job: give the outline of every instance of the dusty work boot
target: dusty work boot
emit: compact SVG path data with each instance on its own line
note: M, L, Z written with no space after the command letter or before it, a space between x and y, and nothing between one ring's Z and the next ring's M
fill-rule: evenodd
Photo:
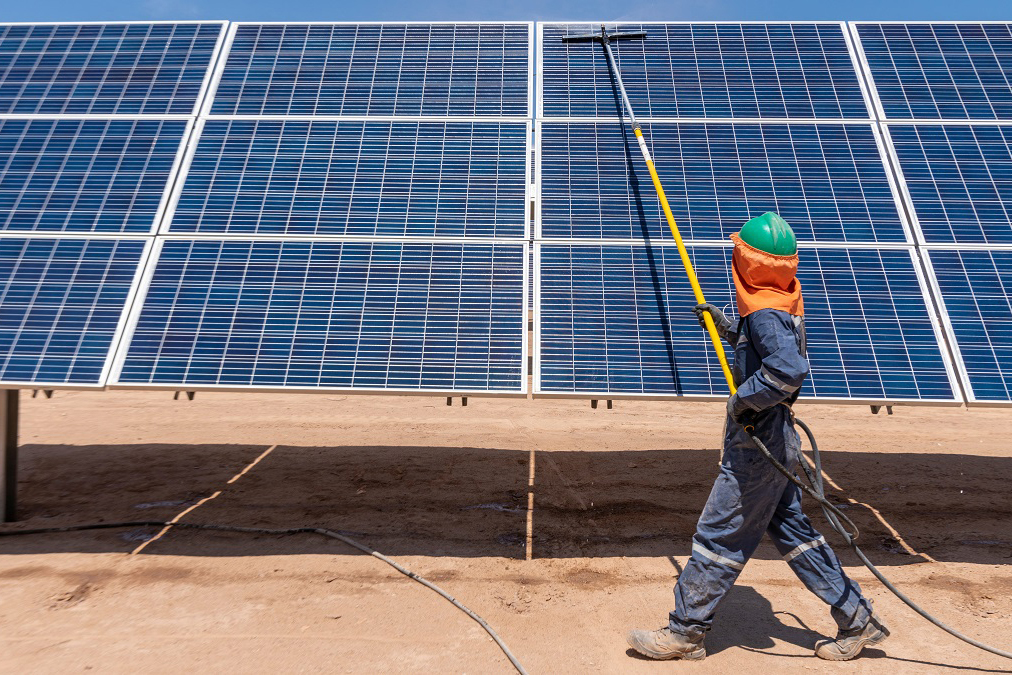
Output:
M696 638L691 638L671 630L667 626L654 631L638 630L630 631L627 636L627 641L631 648L640 654L655 660L669 660L673 659L700 660L706 657L706 652L703 642L703 635Z
M821 641L815 645L815 654L820 658L833 661L844 661L856 658L866 646L878 644L884 641L890 634L887 628L873 615L863 628L847 630L840 630L835 639Z

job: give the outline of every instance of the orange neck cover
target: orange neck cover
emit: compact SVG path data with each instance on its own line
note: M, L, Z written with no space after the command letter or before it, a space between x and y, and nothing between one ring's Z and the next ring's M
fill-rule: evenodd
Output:
M796 277L798 262L798 255L782 256L767 253L750 246L740 239L737 234L731 234L731 238L734 243L732 263L732 272L737 294L738 314L743 317L758 310L768 308L782 310L796 316L804 316L800 283Z

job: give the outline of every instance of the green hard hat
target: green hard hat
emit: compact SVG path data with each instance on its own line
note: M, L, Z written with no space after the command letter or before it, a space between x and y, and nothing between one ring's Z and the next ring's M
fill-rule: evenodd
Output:
M767 212L746 222L742 227L738 236L747 244L759 250L776 255L789 256L794 255L797 251L797 243L795 235L788 223L776 213Z

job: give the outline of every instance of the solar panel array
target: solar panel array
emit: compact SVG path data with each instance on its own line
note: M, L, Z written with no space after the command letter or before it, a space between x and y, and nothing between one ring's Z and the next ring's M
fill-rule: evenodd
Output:
M224 31L224 22L125 22L64 24L0 24L0 386L94 387L106 384L129 308L160 221Z
M866 95L848 26L836 23L773 24L620 24L614 31L648 33L645 41L620 41L612 45L683 237L688 240L707 299L719 305L733 304L728 237L748 219L767 211L777 211L794 226L802 246L800 276L805 295L811 376L802 394L824 400L954 402L959 396L900 195L870 99ZM618 98L599 44L560 42L563 35L594 32L592 25L543 24L541 84L543 117L539 123L539 281L536 392L545 395L725 397L727 388L709 342L689 310L694 300L629 126L619 122Z
M1012 306L1012 294L1003 279L1012 273L1012 217L1012 24L998 22L968 23L916 23L852 24L872 77L889 151L893 153L921 252L924 257L967 400L971 403L1009 403L1012 374L1007 355L1012 352Z
M528 290L535 291L534 390L540 396L717 397L726 389L706 340L689 311L691 296L639 153L619 118L618 99L599 45L562 43L563 35L597 32L600 24L539 24L521 23L281 24L153 23L0 24L0 385L323 390L520 394L526 392ZM804 394L826 400L1012 402L1012 295L1003 282L1012 259L1012 87L1011 24L808 23L619 23L608 30L648 32L647 40L618 42L615 54L709 300L731 304L727 236L750 217L771 209L784 215L800 235L812 375Z
M172 197L152 264L130 319L127 340L110 382L119 386L521 394L525 392L531 76L533 24L526 23L448 24L234 24Z

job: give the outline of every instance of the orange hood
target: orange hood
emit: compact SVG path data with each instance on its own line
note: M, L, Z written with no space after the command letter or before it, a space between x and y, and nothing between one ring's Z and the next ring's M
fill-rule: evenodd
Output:
M736 233L729 236L734 243L732 263L732 272L737 294L738 314L743 317L758 310L768 308L782 310L796 316L804 316L803 303L800 283L796 277L799 255L783 256L767 253L748 245Z

